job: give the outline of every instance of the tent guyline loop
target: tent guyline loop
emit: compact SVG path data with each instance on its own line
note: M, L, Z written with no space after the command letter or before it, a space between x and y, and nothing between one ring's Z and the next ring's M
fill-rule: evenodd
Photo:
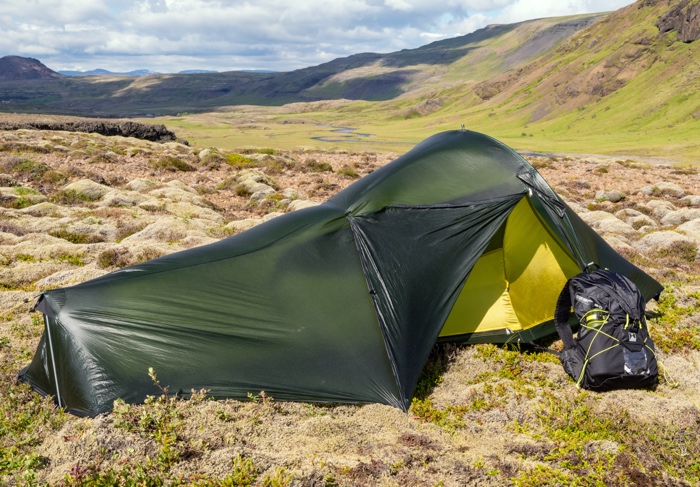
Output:
M58 406L60 408L62 407L58 376L56 368L56 362L52 340L51 331L50 329L48 316L44 315L44 321L46 329L46 334L48 338L53 373L55 381L56 395Z

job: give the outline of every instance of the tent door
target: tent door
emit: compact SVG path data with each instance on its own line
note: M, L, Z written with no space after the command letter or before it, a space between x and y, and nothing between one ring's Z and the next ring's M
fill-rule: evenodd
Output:
M510 335L536 326L552 319L556 300L567 279L579 273L579 268L569 251L562 246L538 215L528 197L524 197L515 207L499 232L495 234L490 243L471 271L440 333L442 339L453 337L460 341L478 341L478 335L487 336L489 341L507 341Z

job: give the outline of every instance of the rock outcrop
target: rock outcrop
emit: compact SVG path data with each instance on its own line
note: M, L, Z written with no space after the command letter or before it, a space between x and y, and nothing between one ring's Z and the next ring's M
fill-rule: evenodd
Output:
M700 3L695 0L684 0L668 10L664 15L660 17L656 25L659 29L660 33L665 33L671 31L676 31L683 42L689 43L700 39Z
M107 136L116 136L131 137L154 142L169 142L178 140L175 134L163 125L154 125L128 121L78 120L80 121L42 121L20 122L0 122L0 130L16 130L23 129L67 131L71 132L96 133Z

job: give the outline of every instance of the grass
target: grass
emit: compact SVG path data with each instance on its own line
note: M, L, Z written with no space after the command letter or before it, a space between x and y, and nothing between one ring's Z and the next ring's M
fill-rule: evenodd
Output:
M2 390L2 399L0 403L0 483L4 483L7 479L15 479L19 485L34 485L38 471L46 467L46 459L36 452L36 447L48 436L59 430L68 419L67 415L55 407L51 399L41 397L24 384L17 383L16 376L19 364L27 359L27 354L17 354L16 348L17 338L8 339L3 337L4 348L8 348L0 356L0 390ZM15 337L19 335L34 340L43 327L43 322L36 313L31 322L23 326L15 325L14 330Z
M631 415L634 405L633 399L628 407L607 408L604 395L581 391L571 387L563 389L535 364L554 362L557 358L550 354L529 354L492 345L473 346L473 355L485 362L493 364L488 371L480 374L469 384L462 385L470 390L464 402L436 404L434 399L415 396L410 411L421 421L431 423L456 436L472 427L474 419L491 411L517 410L516 404L533 404L532 411L514 420L509 427L519 440L511 444L510 451L528 463L514 470L500 458L491 458L479 464L481 468L495 472L514 474L508 480L517 486L562 485L596 486L601 485L656 485L664 480L664 472L682 476L691 483L700 482L700 463L696 452L700 451L700 439L691 432L693 420L679 423L672 419L641 423ZM442 380L428 372L421 382L438 383ZM425 370L436 371L434 357ZM533 441L522 443L522 437L528 437Z
M348 165L344 165L344 166L339 169L338 169L337 173L344 176L348 177L352 179L356 179L359 178L359 174L356 172L354 168Z
M71 232L65 229L62 229L50 232L49 231L49 235L66 240L74 244L85 244L103 242L104 238L101 236L96 234Z
M599 396L585 392L580 392L573 396L554 394L547 397L535 411L537 422L527 424L515 422L513 427L516 432L525 434L538 441L543 441L553 446L542 459L545 463L534 470L524 472L513 480L516 485L555 485L563 480L568 485L656 485L663 480L662 471L678 473L678 468L686 472L686 480L693 483L700 480L700 463L690 458L700 451L700 442L690 434L688 429L673 423L639 425L632 419L628 410L611 411L601 407ZM674 436L678 442L678 446L671 446Z
M249 167L255 167L259 164L255 160L244 156L244 155L236 153L229 153L224 156L227 163L228 164L236 168L241 169Z
M304 167L308 169L311 172L321 173L322 172L332 172L333 170L332 166L328 162L318 161L315 159L311 159L304 164Z
M130 265L131 261L131 256L127 248L112 248L101 252L97 255L96 263L99 268L106 269L112 267L121 268Z
M700 350L700 335L698 329L697 322L700 318L700 293L692 293L684 299L688 304L681 304L675 292L664 292L659 302L658 312L659 316L650 320L650 329L654 342L659 349L667 353L678 353L687 350Z
M60 262L67 263L74 266L82 266L86 265L83 254L78 254L60 253L54 257L54 261Z
M195 168L186 162L181 159L177 157L171 156L161 156L159 159L152 161L151 162L152 167L168 171L183 171L187 172L196 170Z

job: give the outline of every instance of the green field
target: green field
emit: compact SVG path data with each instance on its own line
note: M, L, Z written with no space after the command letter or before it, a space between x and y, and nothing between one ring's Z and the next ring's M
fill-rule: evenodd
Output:
M556 120L530 124L525 123L514 114L485 115L477 111L470 113L439 113L430 116L397 121L392 119L402 108L392 106L393 102L358 102L348 103L330 103L296 104L280 108L254 107L239 108L212 113L141 120L162 123L196 147L216 147L229 150L270 147L286 150L304 150L308 149L336 151L403 153L422 140L440 131L458 129L463 125L468 129L485 133L498 139L517 150L574 154L602 154L626 157L652 158L670 162L693 163L700 161L700 120L691 118L676 124L666 123L665 117L657 123L641 122L634 126L616 127L614 117L605 117L605 107L594 107ZM337 131L346 127L355 129L348 133Z

